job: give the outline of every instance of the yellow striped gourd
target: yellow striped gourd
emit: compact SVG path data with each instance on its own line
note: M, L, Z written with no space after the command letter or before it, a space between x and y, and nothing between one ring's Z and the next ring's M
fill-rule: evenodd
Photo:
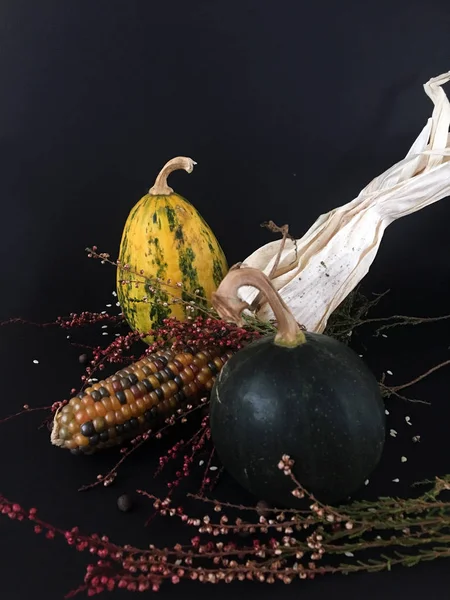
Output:
M215 291L228 270L228 266L223 250L209 226L192 204L167 185L167 176L175 170L183 169L191 173L196 162L187 157L177 157L167 162L157 177L154 186L137 203L130 212L123 231L120 247L117 274L117 293L122 312L132 330L144 334L162 325L163 319L173 317L181 321L192 314L186 306L193 299L199 306L210 307L211 294ZM143 341L150 342L152 336L146 336Z

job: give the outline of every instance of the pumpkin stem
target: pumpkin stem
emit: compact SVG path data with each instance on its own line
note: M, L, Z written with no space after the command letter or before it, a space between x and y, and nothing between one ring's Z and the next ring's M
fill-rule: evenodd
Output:
M150 188L149 193L151 195L168 195L172 194L174 190L167 185L167 179L170 173L174 171L183 169L189 173L193 172L193 168L197 163L190 158L182 156L178 156L168 161L161 170L156 179L154 185Z
M275 343L279 345L294 347L306 342L306 336L292 314L289 308L275 289L270 280L263 272L257 269L248 267L241 267L237 265L230 269L220 284L216 292L212 294L212 304L221 318L233 322L239 326L243 326L242 312L250 306L238 298L238 289L243 286L252 286L258 289L265 297L272 309L277 321L277 333L275 337Z

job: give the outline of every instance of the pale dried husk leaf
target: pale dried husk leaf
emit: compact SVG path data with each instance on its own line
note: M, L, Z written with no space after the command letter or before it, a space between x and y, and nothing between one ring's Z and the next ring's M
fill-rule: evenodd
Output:
M399 218L413 213L450 195L450 105L447 97L441 86L450 80L450 71L428 81L423 88L434 104L432 115L404 158L366 186L354 200L319 217L302 238L294 241L287 238L276 272L272 278L272 283L291 310L297 321L313 332L323 332L332 313L359 283L367 273L374 260L386 227ZM276 240L261 247L245 259L241 265L260 269L269 277L279 252L281 240ZM247 286L240 288L239 295L241 299L251 304L258 294L258 289ZM274 320L273 312L267 302L263 302L256 315L263 321Z

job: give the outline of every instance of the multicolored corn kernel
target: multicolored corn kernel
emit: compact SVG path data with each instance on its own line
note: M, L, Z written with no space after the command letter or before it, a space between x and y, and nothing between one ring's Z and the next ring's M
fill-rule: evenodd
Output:
M56 446L70 450L74 454L91 454L101 449L119 445L142 432L159 425L186 404L194 402L213 387L215 377L233 353L222 348L215 348L198 352L189 348L184 352L176 352L160 350L118 371L107 379L95 383L73 398L55 415L50 441Z

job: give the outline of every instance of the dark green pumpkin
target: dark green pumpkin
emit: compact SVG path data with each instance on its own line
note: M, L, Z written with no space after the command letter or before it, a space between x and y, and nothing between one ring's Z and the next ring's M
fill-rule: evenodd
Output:
M378 383L372 373L360 357L349 347L323 334L305 333L306 342L294 347L275 344L274 335L264 336L236 353L223 368L213 387L210 402L210 422L212 438L219 457L226 470L246 489L259 498L284 507L297 507L300 502L292 495L293 481L277 467L282 455L287 454L295 461L293 473L301 485L323 502L334 503L345 500L360 488L379 462L385 442L385 410Z

